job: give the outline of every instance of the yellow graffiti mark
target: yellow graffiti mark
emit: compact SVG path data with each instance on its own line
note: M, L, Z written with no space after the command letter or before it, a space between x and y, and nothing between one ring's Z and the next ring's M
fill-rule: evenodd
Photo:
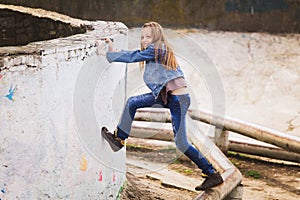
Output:
M87 161L84 155L83 155L80 161L80 170L82 171L86 171L87 167Z

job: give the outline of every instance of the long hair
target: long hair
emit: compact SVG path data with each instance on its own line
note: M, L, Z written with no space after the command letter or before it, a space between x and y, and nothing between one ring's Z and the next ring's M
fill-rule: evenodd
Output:
M164 66L168 70L176 70L178 64L173 51L166 39L162 28L157 22L147 22L141 27L143 28L150 27L151 29L151 35L153 39L152 44L154 44L155 56L155 60L156 62L160 61ZM145 64L144 60L143 62L140 62L140 68L143 69ZM141 50L145 49L141 43Z

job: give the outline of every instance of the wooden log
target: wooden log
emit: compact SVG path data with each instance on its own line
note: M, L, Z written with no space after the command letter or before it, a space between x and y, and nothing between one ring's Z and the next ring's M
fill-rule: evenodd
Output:
M198 120L215 126L222 129L234 132L265 142L285 149L296 153L300 153L300 137L293 136L255 124L229 117L224 117L216 115L206 111L200 110L189 110L189 114L194 120Z
M294 162L300 163L300 154L292 152L286 150L272 145L256 144L250 142L244 141L240 141L232 139L228 139L228 150L231 151L266 157L276 159ZM171 124L169 123L148 122L142 121L134 121L132 125L130 136L132 137L148 139L153 139L167 141L174 141L174 136ZM215 138L209 138L212 140Z
M213 141L206 136L198 127L196 123L193 121L191 117L187 116L187 133L189 139L200 151L213 166L216 170L220 172L224 181L224 183L204 192L199 194L195 199L200 200L210 200L223 199L227 196L241 183L242 179L242 175L238 169L234 166L222 152L213 142Z
M229 147L229 132L226 130L224 130L216 128L215 133L214 141L215 143L222 152L226 155Z
M296 153L300 153L300 137L290 135L258 125L229 117L224 117L216 115L204 110L189 110L188 113L192 119L196 120L213 125L217 128L234 132L271 144ZM154 122L162 121L167 122L171 120L167 109L145 109L139 110L136 114L136 120L142 120L149 119Z

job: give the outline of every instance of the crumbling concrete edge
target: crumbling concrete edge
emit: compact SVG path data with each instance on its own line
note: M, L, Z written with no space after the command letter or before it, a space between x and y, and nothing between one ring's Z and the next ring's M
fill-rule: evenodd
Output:
M14 67L17 66L33 67L38 68L40 65L42 57L47 55L64 53L65 55L59 56L60 58L65 60L72 59L72 56L83 60L87 57L95 53L96 49L95 41L104 37L112 37L117 34L122 34L127 35L128 30L127 26L120 22L94 21L81 20L51 11L47 11L42 9L30 8L19 6L0 4L0 9L9 9L14 11L32 15L37 17L46 18L56 21L60 21L64 23L79 27L87 27L85 33L72 35L67 37L53 39L44 41L32 42L23 46L12 46L0 47L0 72L11 69L15 70ZM72 41L71 47L68 47L70 43ZM25 58L21 55L26 55L26 58Z

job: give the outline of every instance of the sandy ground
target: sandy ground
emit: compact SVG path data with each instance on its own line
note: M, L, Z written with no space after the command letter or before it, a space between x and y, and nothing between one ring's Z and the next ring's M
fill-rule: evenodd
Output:
M264 33L211 32L203 30L167 30L171 43L176 42L175 46L182 46L176 49L179 56L179 61L186 75L194 101L191 106L210 110L214 107L215 99L224 92L224 99L221 103L225 109L224 114L268 127L282 132L300 137L300 34L276 35ZM237 157L231 159L244 175L244 194L243 199L284 199L288 200L299 199L300 195L300 168L289 165L283 165L270 162L250 160ZM136 177L131 172L128 176L129 183L129 192L131 186L144 194L149 194L149 199L177 199L167 196L173 193L177 194L182 193L177 190L165 189L159 183L140 177ZM128 71L128 88L127 92L129 96L143 92L148 91L142 80L142 73L135 64L130 64ZM185 45L185 40L176 40L183 35L197 44L197 49L205 59L193 60L189 62L185 52L192 54L195 49L190 45ZM140 29L131 29L129 35L129 48L138 48ZM206 74L196 70L203 63L215 70L211 78ZM210 78L221 81L221 86L218 91L220 94L216 95L210 82ZM195 194L185 193L187 199L192 199ZM254 178L257 171L259 178Z
M234 165L240 170L244 177L242 182L243 186L243 199L252 200L298 200L300 195L300 164L284 163L276 160L264 159L256 157L245 157L238 154L230 154L229 158ZM127 183L123 192L121 198L126 200L133 199L168 199L189 200L195 198L200 192L178 189L164 185L158 180L153 180L147 177L146 173L142 173L140 168L131 165L127 165ZM127 148L127 155L128 159L137 159L147 163L157 163L158 166L164 163L166 168L180 173L186 177L191 177L199 179L199 185L203 179L201 178L201 171L191 162L176 156L176 149L162 147L152 146L148 143L144 143L140 141L133 140L129 140L129 145ZM177 157L173 161L169 161L171 157Z

